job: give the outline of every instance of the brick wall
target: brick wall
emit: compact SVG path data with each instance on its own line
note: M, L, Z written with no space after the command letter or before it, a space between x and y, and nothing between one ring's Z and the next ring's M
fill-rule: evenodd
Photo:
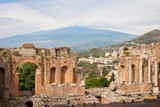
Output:
M64 97L68 96L72 96L75 95L73 96L80 95L85 95L85 87L77 86L66 85L66 86L61 87L55 86L48 88L46 88L46 92L47 96L52 97L61 97L66 96Z
M124 90L127 92L125 93L139 92L151 92L152 86L151 84L132 84L128 85L130 84L126 85L127 84L123 85L119 85L121 84L117 85L117 90Z

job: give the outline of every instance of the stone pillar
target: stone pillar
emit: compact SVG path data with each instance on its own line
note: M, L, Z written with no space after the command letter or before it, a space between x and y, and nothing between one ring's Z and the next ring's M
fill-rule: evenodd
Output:
M17 69L13 69L12 74L12 93L13 97L18 97L19 95L19 76L18 77L19 73L18 75L18 71L15 70Z
M122 85L123 81L123 72L120 72L120 82Z
M158 77L157 79L158 75L158 67L157 60L155 60L155 78L154 76L155 81L154 82L154 86L157 87L158 85L158 79L157 81Z
M151 61L149 56L148 61L148 83L151 83Z
M157 59L155 59L155 67L154 78L154 82L153 93L158 94L159 91L158 86L158 66Z
M69 84L73 83L74 76L73 75L73 71L74 73L73 68L73 59L71 55L70 60L70 69L69 74L70 72L70 77L68 82Z
M139 83L142 83L142 58L140 56L140 63L139 76Z
M133 83L132 82L132 64L131 63L132 59L130 57L129 59L129 84Z
M56 76L56 83L59 84L61 83L61 60L58 56L57 61L57 69L56 73L57 71Z

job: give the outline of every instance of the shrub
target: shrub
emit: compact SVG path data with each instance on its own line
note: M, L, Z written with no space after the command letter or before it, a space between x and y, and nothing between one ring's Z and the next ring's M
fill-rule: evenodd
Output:
M18 51L16 51L12 54L15 56L21 56Z
M9 55L7 55L4 51L3 54L2 52L0 56L5 57L9 57Z
M47 49L46 52L46 56L51 56L50 49Z
M126 55L130 54L130 51L128 50L124 50L124 54Z
M42 55L42 51L40 51L42 50L38 51L37 55Z
M42 55L42 49L40 48L35 48L36 50L36 55Z

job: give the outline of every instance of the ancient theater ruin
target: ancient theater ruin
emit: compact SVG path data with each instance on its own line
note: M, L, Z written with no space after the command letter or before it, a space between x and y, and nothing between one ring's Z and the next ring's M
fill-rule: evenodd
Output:
M145 93L143 94L152 93L156 94L159 93L160 87L160 44L154 44L154 43L150 45L144 45L128 47L124 47L120 48L119 52L120 56L120 62L118 74L118 79L117 90L124 90L126 93L131 94L140 94Z
M24 43L22 47L12 48L1 48L0 51L0 97L4 98L17 97L19 96L19 74L17 68L22 64L26 62L31 62L35 64L36 65L35 72L35 96L39 96L42 92L47 94L47 96L52 96L56 97L61 96L66 96L70 94L75 94L73 95L80 94L84 94L85 90L85 87L80 86L80 82L77 78L75 74L76 58L72 56L70 52L70 48L66 47L54 48L46 49L48 48L37 48L31 43ZM78 83L73 87L72 83ZM62 84L67 84L64 88Z

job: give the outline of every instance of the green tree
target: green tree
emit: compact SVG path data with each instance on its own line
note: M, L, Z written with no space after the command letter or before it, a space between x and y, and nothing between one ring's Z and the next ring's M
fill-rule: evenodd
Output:
M107 78L103 76L101 77L100 77L99 81L100 87L107 87L111 84L110 83L107 79Z
M108 73L114 68L112 67L108 65L109 66L103 67L103 70L102 75L104 76L108 75Z
M115 76L113 72L110 79L110 82L115 81Z
M88 79L85 83L85 87L86 89L91 88L96 88L107 87L111 84L110 83L104 76L100 77L99 79L97 78L92 78Z
M19 90L22 91L31 91L33 87L34 89L35 85L35 64L34 64L30 62L26 62L28 63L24 63L20 69L19 67Z
M87 79L95 77L97 77L97 72L98 74L97 70L98 72L97 65L96 63L91 64L88 62L82 62L82 61L78 63L76 68L76 72L81 74L83 80L85 77Z

